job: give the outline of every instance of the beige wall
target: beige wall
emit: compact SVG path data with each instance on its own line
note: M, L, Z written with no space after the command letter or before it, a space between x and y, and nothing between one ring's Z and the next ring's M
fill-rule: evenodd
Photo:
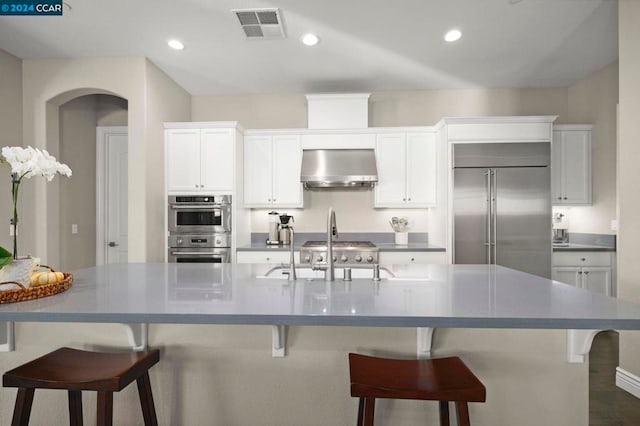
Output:
M593 124L592 141L592 180L593 184L592 205L587 207L554 208L555 211L564 213L569 222L569 231L574 232L608 234L616 234L611 228L611 221L616 218L616 110L618 100L618 63L614 63L571 86L568 91L568 121L573 124Z
M640 263L638 259L640 248L640 200L639 192L640 184L640 168L638 162L640 156L640 2L628 0L619 0L619 51L620 85L618 164L618 207L619 219L618 254L618 294L620 298L640 304ZM621 332L620 345L620 366L636 375L640 375L640 336L635 332Z
M0 144L0 148L4 146L19 146L23 144L22 135L22 61L0 49L0 127L3 135ZM0 168L0 245L11 252L13 248L13 241L9 234L9 221L12 216L10 169L9 165L3 164Z
M191 116L191 96L152 63L146 59L145 66L145 120L147 124L145 128L145 148L139 161L146 165L144 185L129 178L129 187L136 186L146 200L147 212L145 219L147 252L144 260L154 262L164 261L166 247L163 232L166 220L164 214L166 207L164 172L164 122L177 121L189 121ZM137 165L129 163L129 172ZM135 157L129 154L129 161L136 161ZM131 239L132 226L130 221L129 230ZM130 147L132 142L129 138Z
M128 197L129 257L131 261L160 260L164 249L157 242L162 231L162 218L158 214L163 196L163 179L162 128L163 122L186 120L190 118L190 95L144 58L88 58L75 59L25 60L23 64L24 89L23 93L24 139L33 141L34 146L47 148L47 101L63 99L66 93L80 91L84 94L103 93L118 95L128 101L129 155L129 193ZM32 204L41 208L31 210L25 217L23 221L34 225L21 236L24 242L25 249L44 258L56 258L49 240L56 240L55 225L47 227L47 207L56 203L47 203L48 191L55 192L55 186L46 187L43 181L35 182L25 191ZM120 119L111 116L107 111L103 117L105 123ZM57 146L51 148L52 154L58 151Z

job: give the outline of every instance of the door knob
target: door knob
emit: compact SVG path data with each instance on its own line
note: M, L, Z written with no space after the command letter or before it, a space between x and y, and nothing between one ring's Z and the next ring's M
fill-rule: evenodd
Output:
M118 243L111 241L113 242L109 242L108 245L110 247L115 247L119 245Z

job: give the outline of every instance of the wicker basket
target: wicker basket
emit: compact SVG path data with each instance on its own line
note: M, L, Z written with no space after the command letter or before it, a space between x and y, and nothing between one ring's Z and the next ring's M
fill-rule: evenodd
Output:
M71 287L73 280L73 275L70 273L64 273L64 279L59 282L37 286L26 287L20 283L12 281L0 283L0 285L13 284L21 287L17 289L3 290L0 286L0 304L32 300L44 297L51 296L64 291ZM52 268L45 265L41 265L42 268L47 268L53 272Z

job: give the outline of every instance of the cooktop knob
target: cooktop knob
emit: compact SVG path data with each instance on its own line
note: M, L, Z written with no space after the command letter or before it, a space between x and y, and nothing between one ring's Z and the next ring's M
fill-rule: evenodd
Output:
M311 256L307 254L304 258L305 262L310 262L311 260Z
M181 245L183 242L182 238L178 238L176 241L178 245Z
M348 258L346 257L348 256L342 255L340 259L343 262L347 262Z
M373 262L373 258L372 256L368 256L366 260L370 263Z
M356 255L358 256L355 256L355 260L356 262L360 262L362 261L362 257L360 255Z
M324 261L324 259L322 255L320 255L317 257L317 261L320 262Z
M336 257L338 256L333 256L333 261L336 262L338 258Z

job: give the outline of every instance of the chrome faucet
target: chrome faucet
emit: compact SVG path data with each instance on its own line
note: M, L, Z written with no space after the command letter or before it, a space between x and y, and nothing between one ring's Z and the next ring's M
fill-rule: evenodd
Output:
M333 253L333 237L338 237L338 232L337 228L335 212L332 207L329 209L327 221L327 257L325 275L325 281L335 281L335 271Z
M289 235L290 255L289 270L282 273L288 275L288 280L293 280L294 282L297 278L296 273L294 249L294 231L293 227L289 224L283 224L280 228L288 228L290 231ZM264 274L267 275L269 274Z

